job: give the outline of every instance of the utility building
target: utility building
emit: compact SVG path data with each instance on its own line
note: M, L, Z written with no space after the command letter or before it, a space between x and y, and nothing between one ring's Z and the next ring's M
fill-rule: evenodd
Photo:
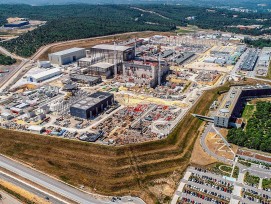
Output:
M102 78L99 76L92 76L80 74L72 74L71 76L70 74L70 79L75 82L79 82L88 84L90 86L97 84L102 82Z
M255 66L258 59L258 50L254 49L251 49L245 57L243 61L240 66L241 70L246 71L253 71Z
M110 93L104 92L97 92L95 93L90 95L86 97L74 104L70 107L70 113L72 116L81 118L86 119L90 119L96 116L100 113L107 107L113 104L114 102L114 95Z
M39 83L52 78L62 74L62 71L58 68L55 68L41 72L37 74L33 74L33 75L27 77L27 79L30 83L31 82Z
M8 23L4 25L4 27L13 28L19 28L24 26L29 25L29 21L16 21L12 23Z
M58 52L49 54L48 57L49 57L49 61L53 64L62 65L68 64L74 62L75 62L80 59L86 57L86 52L84 48L73 48L65 50Z

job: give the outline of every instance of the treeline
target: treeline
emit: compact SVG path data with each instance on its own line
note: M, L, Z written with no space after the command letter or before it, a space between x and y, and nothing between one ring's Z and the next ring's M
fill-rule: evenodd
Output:
M247 38L244 40L245 43L254 47L258 47L260 48L267 47L271 47L271 39L265 39L259 38L261 39L254 40Z
M47 21L47 24L10 41L0 43L3 46L12 52L22 56L28 57L35 53L38 48L49 43L84 38L127 32L151 30L156 31L168 31L175 30L177 26L195 25L204 29L210 29L257 35L271 32L271 30L266 29L242 30L232 27L240 24L245 25L260 24L269 28L271 24L271 13L242 13L231 11L224 9L210 9L201 7L170 5L156 5L135 5L131 6L127 5L60 5L42 6L16 5L1 5L0 10L0 23L3 23L6 18L15 16L39 20ZM156 12L158 14L141 11L133 8L134 6L142 9ZM190 16L194 16L195 20L186 20ZM265 19L263 22L259 22L258 19Z
M5 48L21 56L28 57L35 53L38 48L44 45L55 42L99 36L127 32L153 30L156 31L168 31L176 29L176 24L167 19L148 13L142 15L142 12L132 9L130 9L126 6L114 6L110 5L106 6L82 5L45 6L37 7L23 5L11 7L7 6L5 9L1 6L0 11L1 15L10 16L22 16L27 18L47 21L47 24L10 41L0 43Z
M245 130L239 129L231 129L228 134L227 138L229 142L240 146L259 150L267 152L271 152L271 102L258 102L256 105L256 110L253 114L253 116L249 119L247 124Z
M11 56L6 56L2 54L0 54L0 65L11 65L17 62L16 61L16 60L10 57Z
M178 22L182 21L183 23L195 25L201 28L206 29L211 29L236 33L246 34L253 35L270 34L271 30L267 29L271 26L271 13L243 13L229 10L225 9L211 8L197 7L187 6L187 7L175 5L174 6L168 5L141 5L140 8L155 11L173 20ZM262 25L264 28L260 29L242 30L232 26L236 26L239 25ZM185 18L191 16L195 16L194 20L186 20Z

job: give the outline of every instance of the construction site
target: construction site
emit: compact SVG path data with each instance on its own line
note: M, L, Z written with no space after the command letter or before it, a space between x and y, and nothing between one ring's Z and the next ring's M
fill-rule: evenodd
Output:
M237 62L221 64L204 62L205 57L213 55L222 56L235 53L241 43L221 38L217 39L203 34L190 34L182 36L167 36L157 35L145 38L105 41L89 47L74 46L60 52L56 50L51 53L54 57L51 62L49 57L43 61L33 61L18 81L13 84L9 90L2 93L0 97L0 123L2 130L0 140L2 153L31 164L36 168L80 188L105 195L121 195L126 194L139 196L147 203L154 203L158 200L165 204L175 191L183 172L188 166L191 155L202 163L212 163L217 160L211 157L201 144L203 144L218 156L233 159L235 154L226 146L220 134L214 130L202 137L197 136L204 134L205 123L195 118L192 114L208 116L215 112L229 89L229 85L235 84L231 78L231 72ZM229 202L229 197L216 199L218 201ZM197 144L200 151L192 150ZM182 199L186 202L187 195L182 195ZM197 63L207 65L198 67ZM191 187L187 185L185 190Z
M202 38L202 36L187 35L183 36L169 36L155 35L147 38L136 38L123 41L116 41L106 44L98 44L88 48L76 47L48 54L48 61L41 61L33 62L20 79L12 85L9 94L1 97L1 125L6 128L22 130L42 134L110 145L120 145L158 140L166 138L205 91L223 83L225 74L239 56L245 49L245 45L233 44L224 40ZM223 63L212 62L207 66L198 66L194 63L204 63L206 56L211 56L225 59Z

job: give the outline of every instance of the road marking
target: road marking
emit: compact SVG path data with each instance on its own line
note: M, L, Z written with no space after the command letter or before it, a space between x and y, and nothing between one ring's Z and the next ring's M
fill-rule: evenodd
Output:
M20 182L20 183L24 183L23 184L28 186L36 190L41 192L54 198L57 200L61 201L61 202L69 204L70 203L60 198L45 191L40 189L41 188L38 188L20 179L6 173L0 170L0 173L4 175Z

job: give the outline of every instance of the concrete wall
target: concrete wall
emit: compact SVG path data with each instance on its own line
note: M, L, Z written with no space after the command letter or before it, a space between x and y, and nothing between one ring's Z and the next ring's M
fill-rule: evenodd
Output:
M48 55L49 59L49 60L52 64L63 65L71 63L76 61L82 58L86 57L86 53L84 49L83 49L81 50L80 50L73 52L61 55L57 55L53 53Z
M108 97L96 104L92 106L85 110L86 109L83 109L71 106L70 109L70 113L72 116L81 118L86 119L91 119L93 115L94 116L95 116L99 114L108 106L113 104L114 100L114 96L113 95Z

